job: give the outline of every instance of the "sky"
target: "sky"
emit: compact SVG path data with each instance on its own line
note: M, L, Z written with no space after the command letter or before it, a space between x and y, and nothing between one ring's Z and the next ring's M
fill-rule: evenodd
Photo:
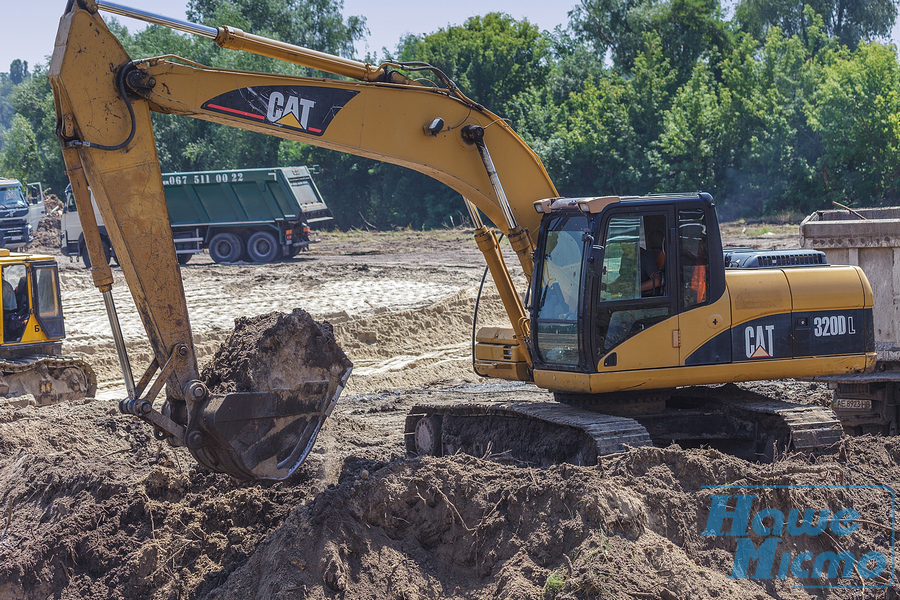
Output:
M357 44L357 58L364 57L368 51L382 55L382 46L394 51L399 40L408 33L420 34L433 32L451 25L461 25L468 17L497 11L506 13L517 19L527 19L542 30L552 30L558 25L567 25L569 12L580 0L456 0L452 2L437 2L433 0L392 0L389 11L384 0L344 0L344 16L361 15L366 17L370 34L367 39ZM7 24L0 40L0 72L7 72L12 61L17 58L27 61L31 67L45 62L52 53L59 17L66 6L66 0L13 0L4 3L4 20ZM184 20L187 0L115 0L119 4ZM144 23L116 16L132 32L145 27ZM894 29L892 41L900 47L900 23Z
M494 12L504 12L517 19L527 19L541 29L553 30L557 24L565 26L568 22L567 12L579 1L539 0L456 0L452 2L441 2L417 0L392 0L389 11L384 0L344 0L344 16L361 15L367 17L367 25L371 33L365 41L357 44L357 58L365 57L367 50L382 56L382 46L393 51L401 38L408 33L418 34L434 32L449 25L461 25L468 17ZM14 0L4 3L4 21L8 24L0 41L0 72L8 72L10 63L17 58L28 61L29 65L42 64L52 53L59 18L65 8L66 0ZM186 0L114 0L118 4L166 16L185 20ZM131 32L144 28L143 22L115 16Z

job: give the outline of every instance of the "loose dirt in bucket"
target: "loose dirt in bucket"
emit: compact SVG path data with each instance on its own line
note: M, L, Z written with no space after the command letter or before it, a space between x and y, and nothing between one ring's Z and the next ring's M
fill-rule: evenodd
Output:
M201 376L211 393L223 395L232 392L267 391L278 388L293 389L306 380L330 380L339 381L352 364L335 340L332 326L328 322L318 323L307 312L298 308L288 314L275 312L253 317L242 317L236 320L233 333L214 355L211 362L204 368Z
M282 316L247 316L281 310L288 319L306 319L292 310L301 305L313 320L333 322L334 336L355 366L349 385L306 463L287 482L248 484L198 468L187 452L156 441L145 423L119 414L115 402L119 375L100 302L94 303L89 274L60 258L70 352L84 352L100 374L102 399L41 408L0 406L0 600L100 598L209 599L617 598L628 599L860 598L859 589L796 588L798 579L730 579L739 542L735 536L706 535L714 495L757 495L755 509L856 509L868 523L846 536L834 533L784 538L778 553L891 553L891 504L879 487L900 480L900 440L878 437L847 438L821 456L792 455L762 466L707 449L640 448L602 459L598 466L537 468L492 457L404 458L402 431L406 411L416 403L464 402L476 398L549 400L550 395L533 387L482 380L471 374L470 340L473 309L483 267L467 233L403 233L327 237L313 251L289 262L272 265L215 265L200 256L183 269L198 352L207 363L232 332L229 323L261 335ZM223 391L289 375L247 358L253 344L219 356L205 372L212 387ZM747 387L797 402L827 402L828 390L819 384L785 381ZM118 303L136 371L150 360L128 306L127 292ZM476 325L502 324L505 317L489 289ZM867 578L864 598L896 598L894 584ZM255 286L266 308L252 312L242 298ZM280 337L272 351L302 352ZM378 295L384 283L403 293ZM840 584L861 582L856 571ZM355 303L361 289L367 302Z

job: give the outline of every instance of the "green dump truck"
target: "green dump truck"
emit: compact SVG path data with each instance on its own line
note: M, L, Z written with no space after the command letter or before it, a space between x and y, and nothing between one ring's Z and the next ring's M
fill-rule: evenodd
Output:
M263 263L294 256L317 240L310 239L311 225L331 220L333 216L315 185L307 167L279 167L272 168L173 173L163 173L164 189L179 262L186 264L192 255L206 249L217 264L244 261ZM73 196L68 188L61 227L63 254L80 257L90 266ZM95 206L107 257L113 259L114 254Z

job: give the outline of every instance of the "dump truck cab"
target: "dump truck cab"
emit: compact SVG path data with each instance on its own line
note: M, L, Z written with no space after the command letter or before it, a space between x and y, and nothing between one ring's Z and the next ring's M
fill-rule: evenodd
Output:
M45 214L42 186L38 183L28 184L27 191L19 180L0 177L0 247L12 250L17 250L33 241L34 235L41 217Z

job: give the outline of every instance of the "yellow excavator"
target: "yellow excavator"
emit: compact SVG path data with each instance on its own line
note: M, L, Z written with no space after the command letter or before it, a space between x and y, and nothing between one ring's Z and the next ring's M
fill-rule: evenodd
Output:
M41 406L93 396L97 388L96 377L92 368L81 358L62 355L62 342L65 334L57 264L53 256L20 252L0 248L0 283L2 287L2 308L3 316L0 327L0 396L7 398L3 403L18 406L36 405Z
M589 463L628 444L720 442L749 457L764 459L783 449L815 448L833 443L841 434L840 424L829 409L742 396L735 387L703 388L704 384L865 372L875 366L871 287L860 268L829 266L817 251L756 252L748 249L723 250L713 199L704 193L624 197L560 198L538 157L502 118L470 99L441 71L424 63L365 64L257 36L229 26L212 28L101 1L70 0L60 23L50 70L62 149L93 265L93 281L106 298L114 331L118 328L109 290L113 283L90 207L90 186L156 357L135 386L119 333L116 337L129 397L119 406L152 424L158 437L187 446L200 464L241 477L282 479L302 462L349 375L349 369L329 376L322 386L298 379L285 389L213 395L200 380L150 120L151 111L187 116L384 161L423 172L461 193L476 227L475 236L509 317L510 327L481 329L475 337L474 369L483 376L526 382L554 391L557 402L470 403L464 406L416 406L406 418L406 443L410 453L507 452L523 460ZM171 55L133 61L104 24L99 9L212 39L219 45L303 65L349 79L304 78L210 68ZM484 215L506 236L526 275L527 289L517 290L503 257L497 230L484 224ZM163 407L153 406L165 383Z

